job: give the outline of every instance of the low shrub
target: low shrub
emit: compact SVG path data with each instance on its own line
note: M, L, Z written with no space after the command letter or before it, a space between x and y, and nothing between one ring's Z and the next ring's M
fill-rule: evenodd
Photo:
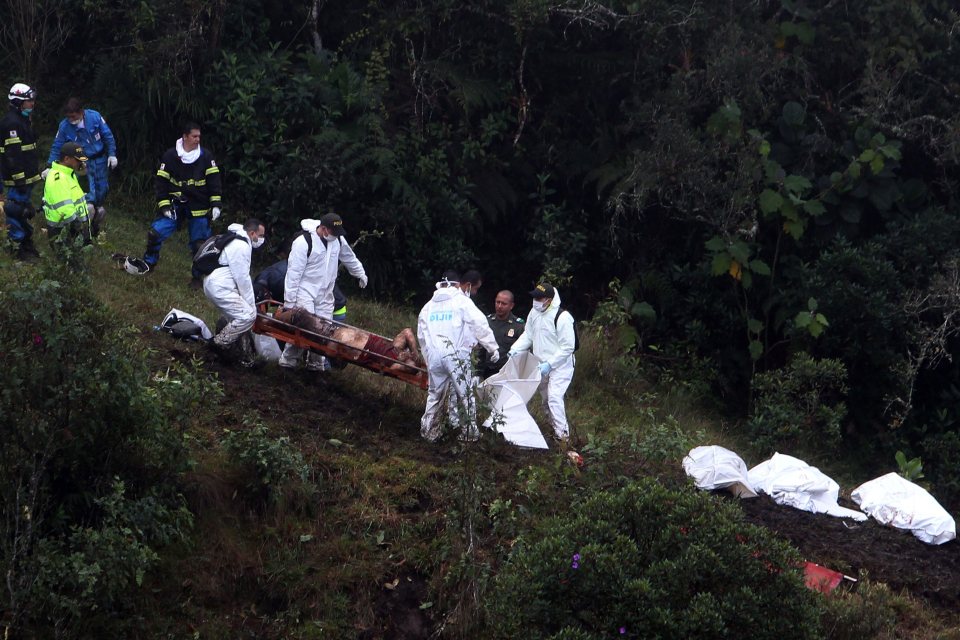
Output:
M764 530L743 524L737 508L691 490L672 491L651 480L632 483L616 491L591 493L572 506L569 515L549 519L519 538L498 577L487 603L487 617L496 638L588 639L606 637L645 638L738 637L789 639L818 637L818 608L815 595L804 587L796 552Z
M863 573L859 578L856 591L850 592L839 589L824 597L824 610L822 618L823 637L827 640L860 640L866 638L876 638L893 637L893 631L897 622L897 607L900 600L885 584L870 582Z
M309 485L310 469L300 452L287 436L271 437L268 428L262 424L252 424L241 430L224 430L223 446L232 463L239 473L249 498L274 502L280 498L284 490L290 487L292 482L298 482Z
M7 580L3 605L6 633L19 637L123 637L126 614L134 609L144 576L158 558L157 549L184 536L193 522L176 488L175 477L189 464L182 436L193 420L195 404L205 393L215 393L216 385L187 367L173 368L161 377L152 375L146 354L131 331L122 327L92 296L87 277L52 260L11 274L0 294L0 369L5 373L0 398L0 544L0 569Z
M759 374L753 379L754 405L748 428L758 452L764 454L777 449L799 447L809 452L833 452L842 440L841 424L846 415L846 406L842 399L847 394L846 369L841 361L833 359L815 359L801 352L784 368Z

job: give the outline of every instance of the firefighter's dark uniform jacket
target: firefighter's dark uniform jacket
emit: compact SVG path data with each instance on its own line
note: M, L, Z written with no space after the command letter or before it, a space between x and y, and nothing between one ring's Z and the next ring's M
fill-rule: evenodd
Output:
M221 180L220 171L213 156L206 148L202 148L201 155L196 161L189 164L182 163L175 147L164 152L155 180L157 209L161 210L171 207L174 198L186 201L186 205L194 217L206 216L212 207L221 207Z
M0 133L3 139L3 144L0 148L0 174L2 174L4 187L24 186L34 184L40 181L39 161L37 151L36 138L29 119L21 114L18 108L12 107L0 121Z

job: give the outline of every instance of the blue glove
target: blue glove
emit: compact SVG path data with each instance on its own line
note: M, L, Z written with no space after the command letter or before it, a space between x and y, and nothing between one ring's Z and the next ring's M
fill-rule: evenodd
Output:
M539 369L542 376L548 375L552 368L548 362L543 362L539 364Z
M518 351L510 350L508 353L508 358L512 358L517 356L522 352Z

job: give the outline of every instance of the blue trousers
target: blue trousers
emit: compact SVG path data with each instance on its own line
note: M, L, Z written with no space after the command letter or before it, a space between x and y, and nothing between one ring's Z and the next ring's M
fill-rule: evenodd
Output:
M185 208L178 212L177 220L171 220L159 213L154 220L148 233L147 247L143 259L151 268L156 265L159 259L161 246L186 220L188 231L188 245L193 256L204 241L211 236L209 220L207 216L193 216ZM191 270L193 277L199 279L203 276L195 270Z
M5 209L5 216L9 239L19 244L32 239L33 227L23 215L17 211L30 206L30 201L33 185L9 187L7 193L7 205Z
M88 185L87 201L97 206L102 206L109 189L107 160L106 156L86 161Z

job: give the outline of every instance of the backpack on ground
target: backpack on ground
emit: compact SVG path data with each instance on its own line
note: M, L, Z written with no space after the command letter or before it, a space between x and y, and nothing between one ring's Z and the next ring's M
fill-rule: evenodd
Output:
M560 315L565 312L569 314L573 321L573 328L575 341L574 348L574 352L578 351L580 346L579 337L577 326L577 322L570 312L562 307L560 307L554 319L555 325L555 330L557 329L557 325L558 321Z
M199 318L193 315L173 307L157 327L153 327L157 330L165 332L179 339L199 341L211 339L213 335L209 330L205 323Z
M209 238L201 245L194 257L193 262L193 268L203 276L208 275L220 266L219 259L225 247L231 242L235 240L243 239L241 236L233 232L227 232Z

